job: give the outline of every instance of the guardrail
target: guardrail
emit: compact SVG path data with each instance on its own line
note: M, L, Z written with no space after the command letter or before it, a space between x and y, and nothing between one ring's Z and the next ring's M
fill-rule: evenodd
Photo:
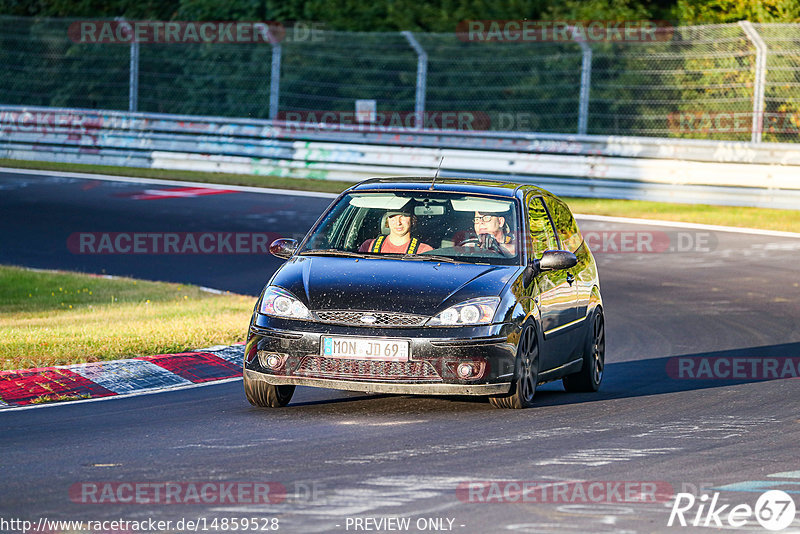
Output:
M432 175L442 156L441 176L492 177L541 184L558 195L639 199L800 209L800 147L796 144L729 142L655 138L476 131L402 129L387 127L298 123L277 121L16 106L0 106L0 158L34 160L355 181L369 176L392 175Z

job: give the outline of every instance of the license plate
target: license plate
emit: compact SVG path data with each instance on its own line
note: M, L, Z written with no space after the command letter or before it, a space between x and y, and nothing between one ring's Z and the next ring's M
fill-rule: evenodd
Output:
M331 337L323 336L321 344L321 355L326 357L394 361L408 361L409 353L409 342L404 340L348 337Z

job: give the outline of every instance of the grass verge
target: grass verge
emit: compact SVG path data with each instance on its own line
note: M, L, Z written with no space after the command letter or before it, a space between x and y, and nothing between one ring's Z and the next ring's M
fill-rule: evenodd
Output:
M0 158L0 167L21 168L39 170L49 170L67 172L76 172L119 176L189 181L207 183L248 186L281 189L338 193L357 182L289 178L265 175L246 175L226 173L212 173L192 171L110 166L52 162L26 161Z
M181 352L218 344L229 344L243 340L254 303L253 297L227 293L219 294L210 293L195 286L121 278L112 278L56 271L37 272L9 266L0 266L0 369L5 370L119 359L136 356Z
M564 198L576 213L638 218L645 218L793 232L800 233L800 210L783 210L760 208L667 203L631 200L576 198ZM290 178L260 175L248 175L108 166L0 159L0 166L35 169L80 172L126 176L178 180L284 189L338 193L353 184L348 182Z
M800 233L800 210L786 210L746 207L701 205L697 204L677 204L642 201L611 199L565 198L572 211L577 213L609 216L653 219L760 229Z

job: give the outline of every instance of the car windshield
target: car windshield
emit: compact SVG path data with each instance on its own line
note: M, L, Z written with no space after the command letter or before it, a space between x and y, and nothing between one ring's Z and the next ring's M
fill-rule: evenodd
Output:
M432 191L394 192L356 192L344 195L312 231L301 248L300 255L361 255L366 257L397 258L405 260L462 262L507 265L518 265L520 261L521 244L516 205L513 199Z

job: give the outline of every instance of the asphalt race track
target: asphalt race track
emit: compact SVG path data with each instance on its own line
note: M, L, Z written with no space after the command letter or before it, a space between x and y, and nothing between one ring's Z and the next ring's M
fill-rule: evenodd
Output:
M800 379L800 328L800 239L691 229L578 220L598 259L607 321L607 367L599 394L566 394L557 382L540 387L536 408L521 411L497 410L481 399L371 395L299 387L289 408L261 410L247 404L239 381L119 399L0 411L0 519L71 520L171 521L161 532L191 531L185 522L201 520L198 531L231 531L234 518L249 518L247 531L314 532L706 532L719 520L726 529L739 532L768 532L751 513L742 528L729 525L731 508L742 503L752 508L767 488L788 491L800 505ZM129 232L268 232L285 236L302 235L329 202L328 198L239 192L204 194L163 186L3 172L0 176L0 263L95 272L192 283L256 295L280 261L262 254L84 254L69 248L76 233ZM687 526L667 526L679 492ZM180 503L164 504L165 483L178 487ZM222 495L191 496L192 486L222 489ZM800 532L799 515L785 532ZM151 498L135 498L135 487Z

